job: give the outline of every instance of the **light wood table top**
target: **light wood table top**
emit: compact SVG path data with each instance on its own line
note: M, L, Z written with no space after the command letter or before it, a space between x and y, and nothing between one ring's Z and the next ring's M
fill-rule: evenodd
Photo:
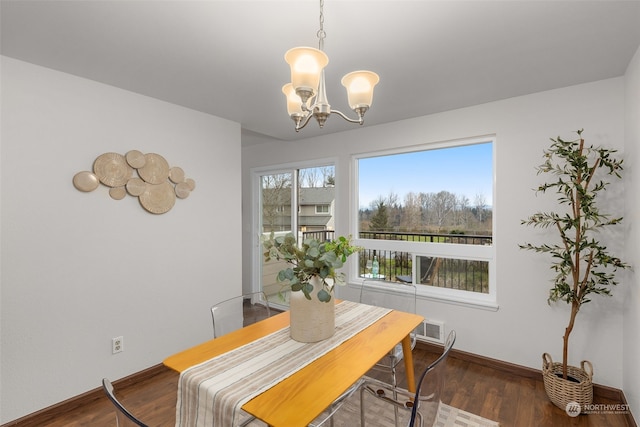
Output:
M410 345L410 332L423 321L423 316L396 311L392 311L373 324L321 357L243 405L242 409L274 427L306 426L346 390L357 381L398 343L402 342L409 389L415 391L415 381L412 355ZM179 372L246 344L285 327L289 326L289 312L285 312L193 347L169 357L163 361L166 366Z

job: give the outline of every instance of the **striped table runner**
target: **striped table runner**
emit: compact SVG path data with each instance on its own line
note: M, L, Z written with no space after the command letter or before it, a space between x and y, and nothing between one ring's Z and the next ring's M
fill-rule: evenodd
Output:
M290 339L289 326L255 341L190 368L181 373L179 381L176 414L176 427L225 427L238 425L242 405L264 391L293 374L315 360L338 346L388 313L389 309L360 304L348 301L344 301L336 305L336 332L332 338L316 343L301 343Z

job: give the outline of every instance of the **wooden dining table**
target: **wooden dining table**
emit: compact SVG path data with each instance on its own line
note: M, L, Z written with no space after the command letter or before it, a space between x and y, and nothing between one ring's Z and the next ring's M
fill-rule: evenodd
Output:
M273 427L306 426L363 376L398 343L402 343L408 390L415 391L415 382L410 333L422 322L423 317L415 314L392 310L390 312L325 354L242 405L243 410ZM252 342L289 326L289 312L284 312L269 318L200 344L171 356L163 361L164 365L180 373L192 367Z

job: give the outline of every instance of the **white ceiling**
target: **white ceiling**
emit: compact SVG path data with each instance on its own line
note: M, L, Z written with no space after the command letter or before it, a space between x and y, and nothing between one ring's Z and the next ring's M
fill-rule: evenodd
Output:
M340 83L341 76L352 70L367 69L377 72L381 80L375 91L373 106L365 117L365 127L540 91L623 75L640 42L640 1L505 1L417 1L395 0L377 1L325 0L325 50L330 59L326 72L328 98L333 108L355 117L346 104L346 95ZM319 4L317 0L116 1L1 0L1 54L104 83L239 122L243 129L243 146L257 142L256 133L283 140L292 140L355 128L334 114L321 131L314 121L297 134L287 114L281 86L289 81L289 69L282 56L289 48L303 45L317 47L316 33L319 26Z

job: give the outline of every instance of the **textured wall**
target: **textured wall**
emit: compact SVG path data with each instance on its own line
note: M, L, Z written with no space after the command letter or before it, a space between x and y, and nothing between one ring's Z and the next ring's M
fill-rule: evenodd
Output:
M2 405L0 422L9 421L100 386L101 377L119 378L160 363L164 357L211 337L210 303L239 292L241 287L240 156L240 128L239 124L84 79L2 57L1 257L2 323L1 362ZM113 201L104 185L89 193L78 192L71 182L77 171L91 170L93 160L104 152L125 153L133 149L161 154L173 166L180 166L196 183L196 189L166 213L158 216L145 211L134 196ZM124 352L111 355L111 338L124 335Z

